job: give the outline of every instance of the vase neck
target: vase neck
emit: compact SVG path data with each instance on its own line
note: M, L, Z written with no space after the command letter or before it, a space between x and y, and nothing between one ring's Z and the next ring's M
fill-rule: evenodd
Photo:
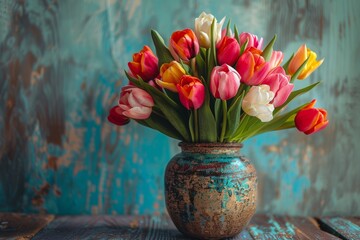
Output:
M178 144L181 148L182 152L189 153L210 154L232 154L239 153L241 148L243 147L242 143L188 143L182 142Z

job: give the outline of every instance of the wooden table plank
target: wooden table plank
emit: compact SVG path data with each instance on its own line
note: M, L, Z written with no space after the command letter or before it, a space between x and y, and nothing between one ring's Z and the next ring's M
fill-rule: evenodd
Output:
M323 217L318 219L320 223L321 228L343 239L352 239L350 240L360 239L360 226L356 223L358 223L358 219L357 221L356 218L353 219L354 221L347 219L339 217Z
M32 240L49 239L55 240L72 239L142 239L183 240L187 240L189 238L181 234L176 228L170 219L167 215L160 216L79 216L64 216L58 217L38 234ZM234 239L233 240L247 239L251 240L253 239L246 229Z
M284 217L268 215L256 215L249 224L248 229L250 233L254 239L338 239L338 238L325 232L320 229L315 221L309 218Z
M0 239L15 239L19 240L26 239L30 239L39 231L55 218L53 215L37 215L27 214L29 215L14 213L0 213Z

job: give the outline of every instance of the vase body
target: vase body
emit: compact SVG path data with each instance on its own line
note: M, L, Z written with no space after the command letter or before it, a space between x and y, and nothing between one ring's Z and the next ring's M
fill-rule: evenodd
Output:
M202 239L217 239L234 236L241 232L256 211L257 181L256 172L254 166L245 158L240 155L241 144L235 144L231 143L225 144L214 143L202 144L192 144L180 143L182 152L174 156L170 161L167 166L165 174L165 199L168 212L172 220L179 231L186 235Z

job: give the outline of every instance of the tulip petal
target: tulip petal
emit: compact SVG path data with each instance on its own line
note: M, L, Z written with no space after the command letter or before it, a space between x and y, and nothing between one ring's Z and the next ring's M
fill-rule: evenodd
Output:
M312 129L313 127L318 121L320 113L318 109L314 108L309 108L311 109L303 109L298 112L295 118L295 124L298 130L304 132L306 132Z
M148 107L134 107L128 110L123 112L123 116L124 115L130 118L135 119L147 119L151 115L152 109Z

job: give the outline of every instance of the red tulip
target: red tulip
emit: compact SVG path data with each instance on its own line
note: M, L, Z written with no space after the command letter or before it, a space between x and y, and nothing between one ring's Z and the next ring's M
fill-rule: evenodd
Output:
M285 70L280 66L271 71L265 78L262 83L270 86L270 89L275 95L274 99L269 103L271 103L276 107L281 106L287 99L291 93L294 87L294 85L290 83L290 76L286 75Z
M179 94L180 101L183 105L185 107L189 110L192 109L197 109L201 107L204 101L205 97L205 88L204 86L198 78L189 75L185 75L181 77L180 81L177 85L177 89Z
M153 105L154 107L154 102L151 96L145 91L141 89L131 85L126 85L128 86L123 87L120 95L119 106L122 110L122 114L127 117L133 119L146 119L150 117L152 110Z
M227 64L231 66L235 64L238 59L240 55L240 48L239 44L235 38L224 36L217 46L217 60L219 65Z
M194 32L190 29L185 29L183 30L174 32L171 36L169 49L171 53L176 60L182 59L184 61L188 61L194 57L199 53L199 45L197 37L196 37Z
M249 85L260 85L270 70L270 65L267 61L266 63L265 60L261 55L261 51L254 48L250 48L250 49L244 52L240 57L236 65L236 69L239 73L241 77L241 82L246 84Z
M244 32L243 32L239 35L240 43L241 47L247 40L248 42L246 50L252 47L257 49L261 50L263 42L263 38L257 39L259 38L255 35L250 33Z
M120 126L125 125L128 123L129 123L130 119L124 115L123 116L123 111L119 106L115 106L113 107L112 107L107 118L109 122Z
M133 54L133 61L128 63L128 66L130 70L132 75L137 78L139 76L145 81L153 80L154 78L158 76L159 72L158 65L158 59L151 50L148 46L144 46L143 50L142 50L138 53Z
M315 133L323 129L327 126L329 122L327 119L327 113L325 109L317 108L312 107L314 106L316 102L315 98L310 104L299 111L295 117L295 125L298 130L308 135L314 133Z
M215 98L219 98L223 100L227 100L232 98L237 94L240 84L240 80L241 78L238 72L230 66L226 64L221 65L223 66L217 66L213 68L210 79L210 88L211 92Z

